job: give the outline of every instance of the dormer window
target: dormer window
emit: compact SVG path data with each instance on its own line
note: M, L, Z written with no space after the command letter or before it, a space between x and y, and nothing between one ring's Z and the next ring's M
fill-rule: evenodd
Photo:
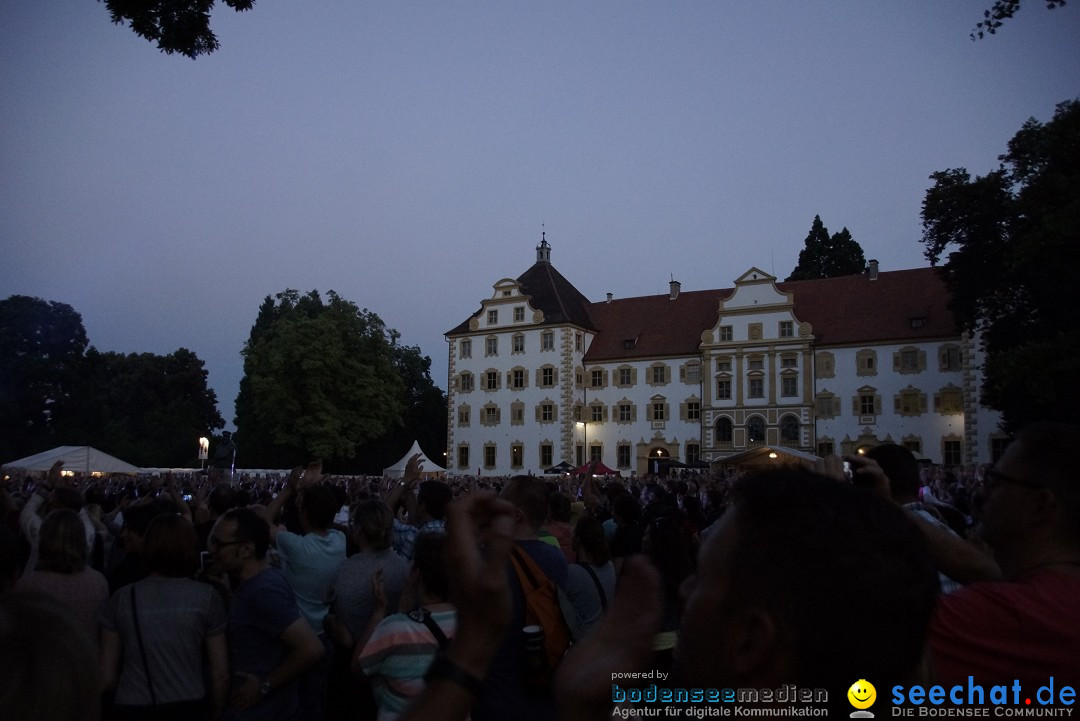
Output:
M624 349L631 349L635 348L636 344L636 339L625 339L623 342Z
M912 329L918 329L924 327L925 323L925 316L919 316L917 317L910 317L910 324Z

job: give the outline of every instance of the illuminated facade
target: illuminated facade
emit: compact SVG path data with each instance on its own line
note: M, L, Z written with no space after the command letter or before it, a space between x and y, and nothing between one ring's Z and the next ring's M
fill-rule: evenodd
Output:
M947 306L947 291L935 268L879 272L873 260L864 274L822 280L782 282L754 267L736 278L733 288L684 292L674 280L667 294L590 302L551 265L549 243L541 241L535 264L519 277L498 280L479 311L446 334L449 345L448 471L492 475L539 472L562 461L577 465L596 459L619 471L643 475L664 458L690 464L712 461L765 443L818 454L847 453L883 442L901 443L933 462L954 465L988 462L1004 445L996 413L977 405L977 349L957 330Z

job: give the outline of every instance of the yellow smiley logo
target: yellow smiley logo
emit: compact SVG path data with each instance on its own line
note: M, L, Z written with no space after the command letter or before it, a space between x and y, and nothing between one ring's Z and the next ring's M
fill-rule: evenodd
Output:
M873 705L876 699L876 690L874 686L864 679L860 679L850 687L847 694L849 701L854 708L859 709L866 709Z

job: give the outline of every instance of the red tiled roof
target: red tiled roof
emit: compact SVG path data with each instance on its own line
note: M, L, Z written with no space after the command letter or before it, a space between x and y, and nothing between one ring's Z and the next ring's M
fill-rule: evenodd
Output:
M822 279L776 283L781 291L794 293L795 318L812 324L816 347L901 342L959 336L959 330L948 307L948 292L939 269L928 267L879 273L874 281L864 274ZM569 322L597 332L584 359L587 363L621 359L690 355L697 352L702 332L716 325L720 301L733 295L733 288L682 292L673 301L665 294L591 303L549 263L537 263L518 279L534 306L545 312L545 325ZM468 333L468 319L446 334ZM923 318L921 327L911 327L914 318Z
M879 272L876 281L864 274L823 279L777 283L779 290L794 293L795 315L798 320L812 323L816 346L899 342L957 336L959 332L948 306L948 292L937 268ZM588 308L598 331L585 357L586 363L625 358L688 355L697 352L702 332L716 325L720 301L731 296L733 289L681 292L674 301L665 294L592 303ZM922 318L922 327L912 327L912 318ZM625 346L629 340L635 341L633 349Z

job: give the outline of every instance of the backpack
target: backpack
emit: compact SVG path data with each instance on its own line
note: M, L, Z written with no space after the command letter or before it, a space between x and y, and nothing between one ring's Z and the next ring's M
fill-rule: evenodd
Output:
M523 592L525 603L525 623L542 627L548 679L575 639L580 638L582 626L580 619L562 590L546 575L527 553L515 545L512 551L511 560Z

